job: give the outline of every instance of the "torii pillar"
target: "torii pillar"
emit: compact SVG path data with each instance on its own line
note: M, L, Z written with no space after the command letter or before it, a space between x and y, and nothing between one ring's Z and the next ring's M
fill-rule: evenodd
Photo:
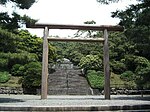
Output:
M43 44L43 50L42 65L42 77L41 92L41 99L47 99L47 88L48 74L48 42L47 38L49 34L49 30L48 27L45 27L44 31Z

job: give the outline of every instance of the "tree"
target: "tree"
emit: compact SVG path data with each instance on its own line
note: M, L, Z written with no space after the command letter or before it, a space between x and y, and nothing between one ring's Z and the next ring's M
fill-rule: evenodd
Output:
M150 52L148 52L148 50L150 47L150 21L149 23L150 17L150 1L148 0L140 0L141 2L139 4L135 5L131 5L127 10L123 11L117 11L112 13L112 17L116 17L121 19L119 20L121 20L119 24L125 27L126 29L125 34L129 41L132 42L135 47L134 47L136 50L136 55L142 56L147 58L150 59Z
M21 16L15 12L11 13L13 14L8 14L8 12L0 12L0 27L4 29L7 29L8 31L15 32L16 34L16 30L21 27L21 24L26 23L30 21L30 23L34 21L34 20L27 16L26 15L22 16ZM0 4L2 5L6 5L6 7L8 2L9 2L15 6L13 7L19 7L21 9L29 9L33 4L34 2L35 4L35 0L0 0Z
M96 31L89 30L87 31L83 30L79 30L74 34L76 38L77 37L82 37L89 38L93 38L97 36L98 38L98 32ZM95 24L97 23L93 20L89 21L84 22L84 24Z
M0 4L3 5L5 5L9 2L13 2L14 3L16 7L18 7L22 9L28 9L37 1L35 0L0 0Z
M150 78L149 80L150 74L149 69L150 51L149 53L150 47L150 21L149 23L150 17L150 1L148 0L139 0L139 3L135 5L131 5L125 10L123 11L122 9L121 11L117 10L117 11L112 13L112 17L115 17L120 18L120 23L118 23L126 28L126 29L124 33L127 38L127 41L130 42L130 45L134 46L135 51L129 54L131 55L126 55L125 59L125 63L127 67L128 70L130 70L135 73L137 79L136 82L140 88L142 88L146 86L148 87Z
M20 40L21 42L22 38L18 38L20 37L16 35L15 34L1 28L0 29L0 51L3 52L7 53L8 52L17 52L19 48L18 49L18 44Z
M119 1L121 0L98 0L96 1L100 3L107 4L114 3Z

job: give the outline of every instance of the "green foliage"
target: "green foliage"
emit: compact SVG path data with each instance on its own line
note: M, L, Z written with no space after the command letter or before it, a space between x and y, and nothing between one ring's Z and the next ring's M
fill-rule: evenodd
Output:
M24 68L24 75L21 81L24 88L25 87L30 88L35 87L39 87L41 84L41 78L42 68L41 63L37 62L32 62L30 63L25 65Z
M136 53L135 52L134 46L123 33L117 32L112 32L114 33L110 33L109 38L109 42L110 52L109 50L110 54L110 59L112 60L121 61L121 59L123 59L125 55L132 54Z
M149 60L144 57L143 57L137 56L139 57L136 57L134 61L135 61L136 65L139 67L145 67L149 66L150 63Z
M80 63L79 62L80 67L85 69L85 71L90 70L98 70L102 69L102 61L99 57L98 55L88 55L86 56L81 58Z
M7 71L3 72L0 72L0 83L5 83L10 79L11 75L10 76L9 72L5 72Z
M121 20L119 24L126 27L126 29L125 34L130 42L134 43L134 47L136 52L136 55L144 57L148 59L150 59L150 52L148 52L150 47L150 37L149 39L150 31L149 29L150 25L150 21L149 23L150 17L150 4L149 6L150 2L149 0L138 0L140 1L139 3L134 5L130 5L125 11L119 11L113 12L112 18L113 17L117 17Z
M21 16L22 23L26 25L27 27L35 24L38 20L33 19L26 15L25 14L22 18Z
M125 71L125 72L121 74L120 78L123 80L128 82L134 80L135 78L135 76L133 72L131 71Z
M18 33L19 37L22 38L22 41L20 41L19 46L20 52L22 52L26 51L31 53L35 53L38 57L38 61L42 61L42 50L43 50L42 48L43 42L42 38L40 38L34 35L34 36L30 34L27 30L20 30ZM55 48L50 45L49 46L49 61L53 61L53 58L54 60L56 56L55 55Z
M19 45L19 49L22 51L26 51L32 53L36 53L41 60L42 52L42 39L36 36L31 35L27 30L21 30L19 31L18 32L18 36L23 40L21 41L20 41Z
M124 60L123 60L127 67L127 70L133 71L134 72L136 68L136 63L135 62L136 56L134 55L126 55Z
M150 81L149 83L150 79L150 62L149 65L146 67L140 67L138 66L136 70L136 74L137 76L136 79L137 77L136 82L137 84L140 89L143 88L150 88Z
M92 88L96 88L103 89L104 85L104 76L103 72L97 72L94 70L88 70L87 73L87 79L89 83Z
M129 70L133 71L136 75L135 74L136 84L139 85L137 86L141 88L147 86L145 87L149 87L149 83L148 85L150 78L149 73L150 75L149 69L150 71L149 67L150 69L150 64L149 60L148 60L144 57L136 56L132 55L128 55L127 57L126 55L125 62L126 63L128 70Z
M22 9L28 9L37 1L35 0L0 0L0 4L3 5L5 5L9 2L14 2L16 6Z
M8 61L8 59L2 58L0 58L0 69L7 69Z
M118 2L120 0L97 0L97 2L104 4L108 4Z
M90 37L94 38L98 33L95 31L89 30L87 31L83 30L79 30L74 34L76 38L77 37L81 37L92 38ZM93 19L92 21L87 21L83 23L85 24L96 24L96 23ZM98 37L98 36L97 35L97 37Z
M80 61L83 56L83 54L82 54L77 51L74 51L69 54L69 58L71 61L72 62L76 65L78 65Z
M16 64L12 66L11 72L12 76L23 76L24 72L24 70L25 70L23 65L17 64Z
M21 77L15 76L11 76L10 80L5 83L0 83L0 87L22 87L20 86L22 85L17 82L19 81Z
M123 75L123 79L122 77L121 79L122 76L120 75L116 75L118 74L111 73L110 84L111 87L114 88L119 89L123 88L132 89L138 89L136 88L137 86L135 82L135 80L130 80L130 78L128 78L130 81L124 80L127 78L125 77ZM136 78L129 75L129 77L134 78L134 79ZM131 75L133 73L132 71ZM130 70L129 73L131 72Z
M126 68L127 69L125 64L119 61L112 61L110 64L111 67L113 72L117 74L120 74L124 72L125 70L126 72Z
M18 48L18 45L19 41L23 40L22 39L18 37L18 36L13 33L10 32L6 30L4 30L0 28L0 51L3 52L17 52Z
M130 70L134 72L138 71L136 70L144 67L147 67L149 65L149 61L144 57L137 56L133 55L126 55L125 58L124 62L126 65L128 70Z
M20 28L19 21L21 20L21 16L18 14L14 12L12 14L10 18L10 15L7 13L9 12L4 12L0 13L0 27L4 28L2 29L7 29L8 31L12 31L13 32L17 30L17 28Z
M37 1L35 0L0 0L0 5L5 5L3 6L7 7L7 3L11 3L12 6L11 9L9 7L9 11L10 10L13 10L12 14L8 13L10 11L2 12L1 10L0 15L0 27L4 29L6 29L12 32L15 32L16 34L17 29L21 27L22 24L30 22L31 23L35 23L36 21L25 15L23 17L15 12L16 8L17 7L21 9L28 9Z
M13 65L17 64L21 64L24 65L25 64L33 61L37 61L38 59L37 55L36 54L26 53L0 53L0 59L3 59L4 61L5 62L5 61L8 62L3 64L5 65L2 67L6 68L11 69Z

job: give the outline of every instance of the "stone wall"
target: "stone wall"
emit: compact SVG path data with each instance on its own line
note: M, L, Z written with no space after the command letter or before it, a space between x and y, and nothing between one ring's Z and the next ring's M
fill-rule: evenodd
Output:
M23 94L23 89L20 87L0 87L0 94Z
M111 88L111 95L140 95L141 94L146 95L150 95L150 90L139 90L133 89L131 90L124 88L121 89ZM92 92L96 94L94 95L104 95L104 90L99 90L99 94L98 91L98 89L93 89L94 92ZM95 93L95 91L96 91L96 92Z
M124 88L120 89L111 88L111 95L134 95L145 94L146 96L146 94L150 95L150 90L129 90ZM33 89L32 92L30 91L32 93L27 93L25 92L26 90L20 87L0 87L0 94L33 94L33 93ZM93 93L92 91L93 94L91 95L104 95L104 90L100 91L102 90L96 89L92 89ZM36 93L35 91L34 94L36 94L40 95L40 91L42 91L40 89L36 89Z

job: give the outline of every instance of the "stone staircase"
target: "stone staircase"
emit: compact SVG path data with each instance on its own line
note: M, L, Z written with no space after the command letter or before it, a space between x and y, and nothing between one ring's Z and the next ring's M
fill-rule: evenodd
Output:
M48 79L48 94L51 95L91 95L90 85L89 87L88 83L86 79L84 78L86 77L81 76L82 74L81 75L81 70L79 69L64 69L60 68L62 69L56 69L56 72L55 72L51 74L49 74Z

